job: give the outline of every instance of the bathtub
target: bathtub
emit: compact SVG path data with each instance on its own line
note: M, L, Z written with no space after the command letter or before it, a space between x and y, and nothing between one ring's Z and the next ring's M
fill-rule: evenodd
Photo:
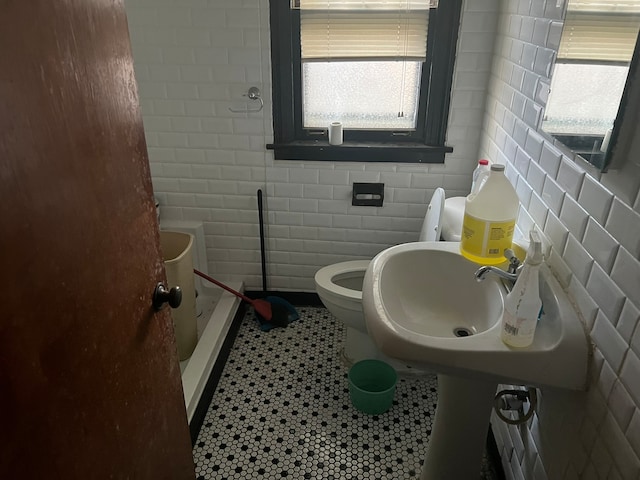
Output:
M190 358L180 362L184 397L189 423L191 424L194 414L241 301L240 299L218 287L195 276L195 288L198 293L196 304L197 322L197 343ZM207 263L203 222L162 219L160 224L161 230L183 232L193 235L195 242L192 249L193 262L194 268L207 273ZM225 282L232 288L241 292L245 290L242 282Z
M204 288L197 301L199 314L197 318L198 342L190 358L181 362L182 380L184 397L189 424L191 422L205 387L239 306L241 300L235 296L225 291L216 292L212 289ZM229 286L238 291L244 291L243 284L238 282L230 282Z

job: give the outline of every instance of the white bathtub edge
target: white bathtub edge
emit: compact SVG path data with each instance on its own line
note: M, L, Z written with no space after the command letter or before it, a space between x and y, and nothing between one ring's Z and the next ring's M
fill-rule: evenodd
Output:
M191 422L196 408L228 332L241 300L228 292L224 292L218 301L216 306L182 376L183 391L189 424ZM241 282L230 282L228 286L243 293L245 285Z

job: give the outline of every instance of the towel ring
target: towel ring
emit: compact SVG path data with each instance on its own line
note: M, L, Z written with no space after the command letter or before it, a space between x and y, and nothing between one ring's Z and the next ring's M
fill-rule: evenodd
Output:
M229 111L236 113L253 113L261 111L263 109L264 105L263 99L261 98L261 94L260 90L256 87L251 87L246 94L242 95L247 97L251 100L257 100L260 102L260 106L256 109L242 109L240 110L229 107Z

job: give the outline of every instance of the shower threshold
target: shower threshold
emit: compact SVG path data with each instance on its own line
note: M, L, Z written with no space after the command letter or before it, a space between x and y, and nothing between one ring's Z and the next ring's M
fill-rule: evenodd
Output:
M212 289L206 289L198 298L197 311L202 312L197 318L198 342L190 358L180 363L185 404L189 423L192 421L195 411L226 337L240 303L240 299L227 292L220 293ZM240 282L230 282L229 286L243 293L244 285Z

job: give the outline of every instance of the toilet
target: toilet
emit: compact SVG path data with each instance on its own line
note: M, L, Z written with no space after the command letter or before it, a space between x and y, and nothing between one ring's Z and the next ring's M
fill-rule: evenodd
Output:
M392 365L400 373L423 373L410 366L389 358L379 351L369 336L367 332L362 305L362 287L365 273L371 260L355 260L338 263L321 268L315 275L316 292L327 309L346 326L346 340L341 353L343 361L349 366L358 361L372 358L382 360ZM447 237L441 229L445 204L445 191L441 188L437 188L428 206L419 237L418 241L454 240ZM455 223L449 220L448 224Z

